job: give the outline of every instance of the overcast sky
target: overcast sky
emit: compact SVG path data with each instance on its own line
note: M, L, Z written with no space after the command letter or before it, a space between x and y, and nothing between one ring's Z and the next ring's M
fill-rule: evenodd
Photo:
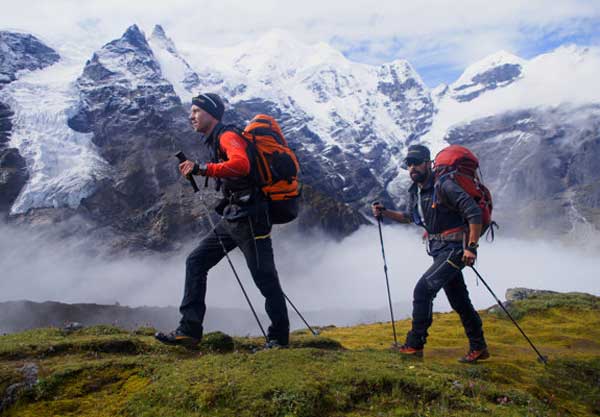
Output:
M160 23L182 51L190 41L215 46L234 44L246 39L252 39L267 31L275 28L288 30L301 40L309 42L325 41L340 49L346 56L355 61L377 64L400 58L409 60L431 88L441 82L452 82L471 63L502 49L527 59L563 44L600 45L600 0L499 0L495 1L467 0L425 0L416 2L359 0L295 1L257 0L250 2L226 0L213 1L193 0L173 0L169 1L133 0L126 2L114 0L89 1L69 0L31 0L26 3L13 0L3 0L0 28L31 32L52 42L59 42L65 38L94 40L96 49L120 35L134 22L149 34L155 24Z

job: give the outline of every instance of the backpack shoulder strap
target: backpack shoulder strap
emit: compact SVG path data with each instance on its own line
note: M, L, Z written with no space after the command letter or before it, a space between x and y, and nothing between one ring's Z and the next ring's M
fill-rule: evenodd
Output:
M442 204L447 207L451 208L447 203L444 198L442 191L442 186L445 181L452 178L454 171L450 170L449 171L445 171L440 174L442 175L436 175L434 172L434 183L433 199L432 203L435 208L438 204Z
M218 155L218 151L220 144L220 138L224 133L229 132L234 132L245 141L247 145L246 149L246 153L248 157L250 164L250 173L249 177L254 183L256 187L260 187L261 182L260 177L258 170L257 164L260 163L260 158L258 158L256 144L246 136L245 132L241 129L235 125L230 124L228 125L223 125L221 129L218 133L218 136L216 146L216 155Z
M228 131L231 131L236 133L241 136L242 136L243 131L235 125L231 124L227 124L229 125L222 125L221 129L219 132L219 137L224 133Z
M239 128L232 124L226 125L219 124L215 129L219 129L215 133L214 138L212 143L213 149L213 156L214 162L218 162L219 156L220 142L222 135L228 132L233 132L244 139L243 132Z

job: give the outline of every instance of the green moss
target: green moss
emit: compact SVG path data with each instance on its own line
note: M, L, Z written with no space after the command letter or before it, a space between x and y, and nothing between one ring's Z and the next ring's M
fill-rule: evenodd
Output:
M5 364L0 364L0 400L7 389L10 385L17 383L22 382L23 377L19 371L13 366Z
M344 349L340 342L331 338L320 336L313 336L311 332L306 333L302 332L292 332L290 339L290 348L317 348L331 350ZM262 350L264 350L265 342L264 338L234 338L235 346L235 350L246 352L256 352Z
M410 368L411 363L389 366L395 355L387 352L335 352L312 349L289 349L273 351L263 351L254 355L244 354L205 357L199 361L186 361L161 370L153 388L149 392L139 393L128 407L132 414L150 416L152 412L165 416L186 415L287 416L316 416L367 408L374 403L385 403L392 396L394 405L407 411L417 406L439 411L437 415L443 415L448 408L476 411L457 393L445 390L447 377L427 370L424 377Z
M86 327L80 330L75 331L70 335L85 336L93 336L116 335L122 335L129 334L128 331L115 326L109 325L96 325L94 326Z
M55 343L60 343L64 341L64 335L59 329L53 328L45 328L43 329L37 329L24 332L17 334L12 334L0 336L0 359L16 359L25 357L33 352L46 348Z
M296 336L291 338L290 343L290 348L315 348L331 350L335 350L344 349L340 342L330 338L321 336L314 336L311 334L304 336Z
M535 389L539 396L545 397L554 406L565 413L577 410L582 414L589 413L595 415L600 415L600 357L587 360L575 360L567 358L559 358L551 362L545 372L538 375L536 379L537 385Z
M143 326L135 330L134 333L135 335L144 336L154 336L157 332L156 328Z
M553 294L533 295L526 299L510 302L507 308L510 313L515 319L519 319L530 313L544 311L553 308L563 308L566 310L574 310L578 311L587 310L596 310L600 309L600 298L589 294L581 293L559 293ZM507 318L506 314L498 309L495 314L502 318Z
M132 364L123 364L110 362L106 364L68 368L64 370L53 373L49 377L41 379L36 386L35 395L35 401L57 399L69 399L80 397L100 391L116 383L128 378L139 370Z
M40 380L38 384L18 401L16 405L9 409L8 416L19 416L23 417L34 416L74 415L81 416L111 416L123 408L125 401L134 393L144 388L149 382L148 378L141 376L138 368L133 364L110 362L95 366L74 366L58 369L47 377Z
M215 352L222 353L233 352L235 348L234 339L230 336L224 333L218 331L205 334L198 348L202 351Z
M161 351L163 348L154 343L153 339L148 337L140 337L120 329L110 326L95 326L88 328L68 333L56 328L37 329L15 334L0 336L0 359L13 360L32 358L41 358L72 353L88 352L95 353L112 353L135 354L141 353L151 350Z
M545 416L564 415L585 416L600 414L600 310L593 299L575 296L573 305L557 299L545 304L529 304L519 323L541 351L551 357L548 367L538 363L535 354L511 322L485 312L481 314L492 357L488 361L474 366L459 365L455 360L467 351L467 342L458 316L453 313L435 315L423 361L410 360L389 349L392 339L391 324L382 323L344 328L330 327L321 329L323 335L316 337L305 331L293 332L290 349L263 350L263 338L232 338L220 332L207 334L201 347L202 355L195 351L161 345L146 333L128 333L110 327L64 334L56 329L43 329L0 337L0 390L20 380L23 361L13 356L18 351L40 367L40 382L7 411L8 416L164 416L467 416ZM397 321L397 330L400 335L408 330L411 321ZM51 349L52 355L41 355Z

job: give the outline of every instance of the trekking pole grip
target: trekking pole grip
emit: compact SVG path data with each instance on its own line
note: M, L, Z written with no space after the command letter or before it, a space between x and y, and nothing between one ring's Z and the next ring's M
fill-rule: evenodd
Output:
M198 192L200 190L199 189L192 175L191 174L186 177L190 182L194 190L194 192ZM179 151L175 155L178 159L180 163L186 162L187 158L183 152Z
M381 223L383 220L383 215L381 211L378 213L379 214L375 216L379 223ZM378 201L373 201L372 204L372 206L378 205L381 203Z

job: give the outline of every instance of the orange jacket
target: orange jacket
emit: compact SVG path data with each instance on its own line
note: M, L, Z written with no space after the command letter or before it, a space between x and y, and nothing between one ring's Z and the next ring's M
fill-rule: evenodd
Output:
M225 161L217 163L207 163L206 175L210 177L227 178L240 178L250 175L250 162L246 153L247 144L245 140L236 133L232 131L226 131L220 136L219 143L219 150Z

